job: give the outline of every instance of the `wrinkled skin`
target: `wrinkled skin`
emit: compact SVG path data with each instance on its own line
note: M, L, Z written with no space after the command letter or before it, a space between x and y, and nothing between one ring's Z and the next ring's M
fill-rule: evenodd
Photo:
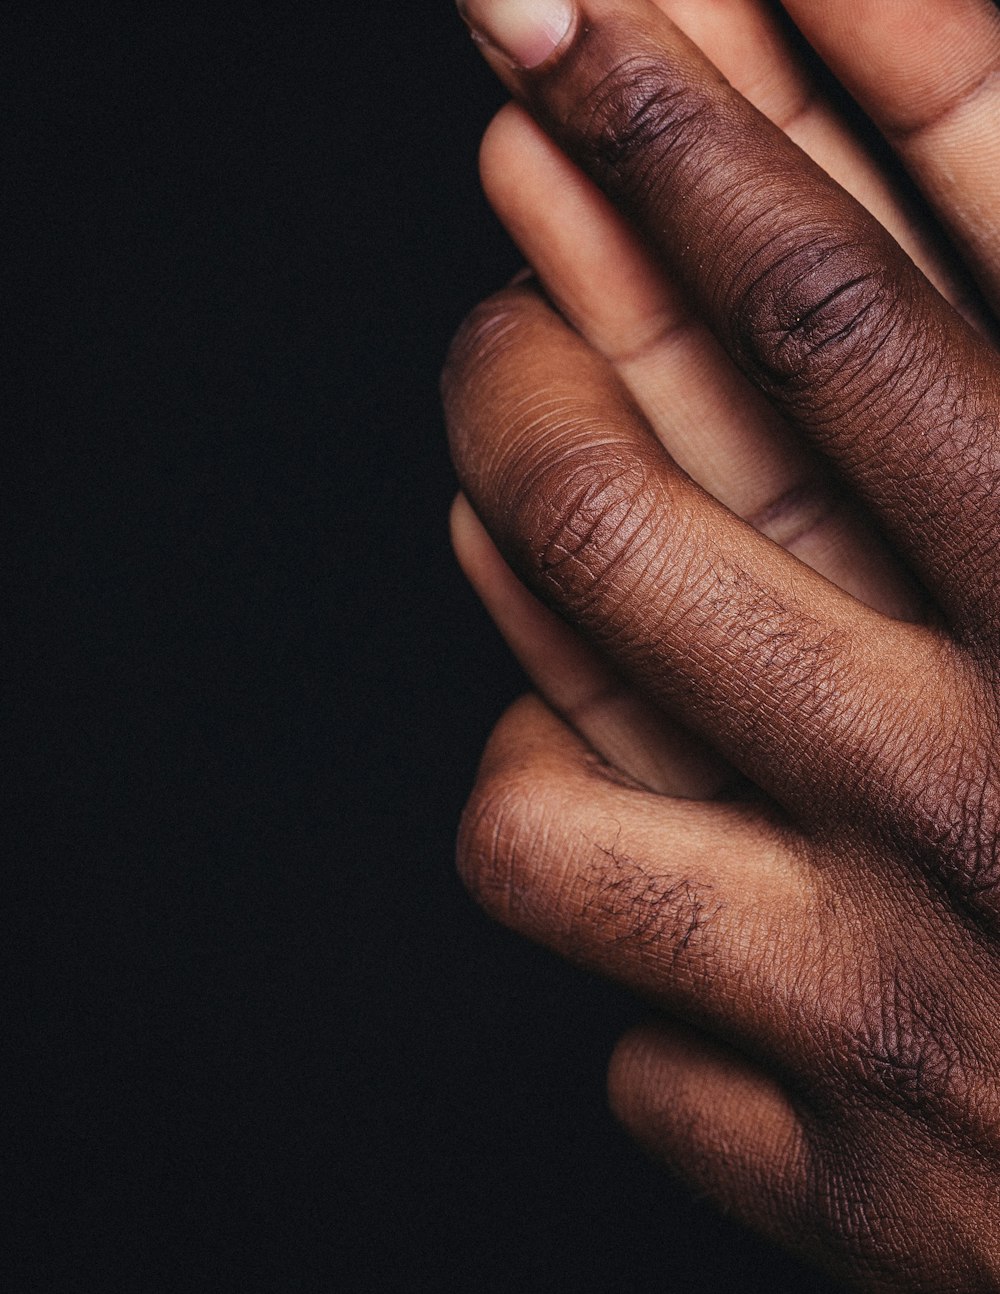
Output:
M973 164L982 140L965 118L994 92L988 73L1000 64L1000 31L991 5L955 0L950 9L976 28L960 69L903 112L905 94L874 58L861 68L833 20L811 33L804 3L787 6L885 131L944 221L984 294L978 301L946 253L885 195L852 197L730 83L656 6L644 0L587 0L570 35L549 61L528 74L487 53L520 104L501 128L523 148L549 149L539 125L599 189L583 193L620 276L632 283L628 304L650 326L619 337L572 270L588 243L561 252L552 233L527 250L542 276L503 291L472 312L452 347L443 384L449 431L464 494L455 516L458 554L540 688L503 718L488 746L460 834L459 865L472 894L502 922L632 987L656 1005L663 1018L623 1039L610 1066L611 1103L633 1133L733 1214L862 1290L1000 1290L1000 715L996 699L1000 662L1000 357L991 339L1000 286L1000 181ZM667 387L653 375L681 335L697 354ZM502 193L493 199L530 243L532 215ZM684 431L669 401L702 383Z

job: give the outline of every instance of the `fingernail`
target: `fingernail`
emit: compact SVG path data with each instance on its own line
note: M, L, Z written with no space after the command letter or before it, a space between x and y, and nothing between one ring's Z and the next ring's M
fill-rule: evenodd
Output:
M495 48L519 69L528 70L542 65L563 42L574 23L576 14L573 0L459 0L459 10L476 38Z

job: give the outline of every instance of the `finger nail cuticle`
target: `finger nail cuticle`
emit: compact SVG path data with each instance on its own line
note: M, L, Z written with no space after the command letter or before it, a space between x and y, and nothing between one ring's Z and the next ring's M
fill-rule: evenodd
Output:
M548 59L564 40L573 25L575 13L571 0L459 0L460 11L476 38L495 48L517 67L527 70L540 66Z

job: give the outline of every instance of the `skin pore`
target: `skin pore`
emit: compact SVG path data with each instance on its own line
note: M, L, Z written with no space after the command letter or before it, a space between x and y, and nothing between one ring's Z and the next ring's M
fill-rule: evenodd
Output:
M787 2L784 9L889 140L950 235L957 257L890 179L799 54L774 6L758 0L587 0L531 27L542 3L476 0L465 15L490 42L483 51L516 98L488 131L482 159L485 189L537 275L477 308L455 342L444 383L449 429L463 491L452 520L459 559L539 689L503 719L489 744L462 828L459 864L473 894L503 922L639 990L662 1007L663 1020L624 1039L611 1063L611 1102L628 1127L693 1183L750 1224L864 1290L1000 1289L1000 868L997 861L1000 623L997 421L1000 362L991 341L1000 288L1000 20L988 0Z

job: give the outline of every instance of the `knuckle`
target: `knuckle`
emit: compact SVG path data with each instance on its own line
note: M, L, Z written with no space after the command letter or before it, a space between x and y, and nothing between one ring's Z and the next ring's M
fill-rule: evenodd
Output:
M846 1003L839 1025L835 1048L837 1068L847 1101L856 1101L858 1090L865 1092L877 1105L892 1108L942 1130L953 1130L966 1124L975 1100L972 1067L950 1018L950 1009L937 990L922 981L923 976L897 961L867 979Z
M591 88L577 98L569 111L566 127L576 146L584 150L600 175L613 180L617 189L625 189L626 199L646 201L671 180L682 160L705 139L711 105L710 91L698 83L685 81L670 72L660 56L650 53L638 53L614 60Z
M976 1163L967 1178L953 1158L936 1147L917 1151L889 1129L874 1130L868 1124L840 1133L823 1146L814 1143L807 1186L807 1216L836 1241L842 1274L852 1288L883 1291L904 1288L959 1292L996 1290L997 1225L990 1207L969 1209L969 1199L993 1200L996 1183ZM900 1281L900 1273L920 1273L914 1281Z
M523 297L509 290L503 290L477 304L467 315L460 325L448 349L442 376L442 390L447 406L456 392L460 392L473 373L481 369L514 344L525 316Z
M457 865L460 877L473 899L490 914L506 924L513 924L525 903L532 874L536 870L549 827L559 817L550 804L543 778L529 767L525 766L491 774L478 782L463 813L458 836Z
M563 604L580 615L598 599L604 608L628 595L631 568L648 569L653 538L662 543L665 517L657 510L648 475L641 460L605 445L577 449L551 468L540 470L528 484L518 512L523 519L517 530L525 537L524 559L534 578Z
M840 387L863 378L891 338L899 287L893 270L863 235L854 242L845 231L821 226L810 230L797 226L765 241L733 283L730 317L736 353L772 388L792 387L799 398L812 394L812 400L822 406L832 384Z
M939 882L965 915L995 934L1000 930L1000 752L989 721L983 722L986 705L977 703L978 689L970 695L961 691L944 699L941 717L919 741L912 742L892 785L892 803L897 807L883 825L896 852Z
M898 1216L898 1191L887 1193L873 1171L871 1145L858 1146L849 1140L846 1145L836 1142L829 1148L814 1147L811 1178L807 1191L807 1214L818 1220L823 1230L833 1235L860 1288L885 1289L884 1274L893 1238L906 1232L906 1220ZM909 1258L905 1251L894 1257L905 1263Z
M915 850L921 861L941 877L949 891L965 912L986 923L995 931L1000 925L1000 808L996 778L985 778L958 787L938 788L929 795L925 787L917 813Z

